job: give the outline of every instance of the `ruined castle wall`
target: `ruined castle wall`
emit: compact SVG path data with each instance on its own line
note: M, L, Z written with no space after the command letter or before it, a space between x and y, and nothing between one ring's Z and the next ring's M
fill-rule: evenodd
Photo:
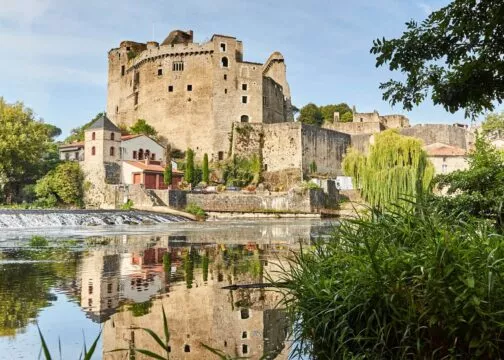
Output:
M385 125L386 128L391 129L395 129L399 128L408 127L410 126L408 118L402 115L386 115L384 116L380 116L381 121L383 125Z
M367 154L369 150L372 141L373 135L374 134L356 134L351 136L351 146L361 152L365 154Z
M359 113L355 112L353 115L353 122L380 122L380 117L377 111L370 113Z
M264 142L264 138L263 123L235 123L233 127L232 146L232 154L243 157L250 157L253 155L261 155Z
M463 128L442 124L425 124L421 125L417 125L409 128L404 128L400 130L401 135L410 136L423 140L425 145L429 145L437 142L446 144L464 149L467 149L467 141L466 143L467 130Z
M284 95L281 86L272 79L268 77L265 77L262 79L263 83L263 93L264 99L263 103L264 109L264 123L278 123L285 122L286 115L285 117Z
M330 130L303 124L301 131L302 155L302 169L305 174L309 173L310 164L314 162L317 167L317 173L333 176L342 175L342 170L341 163L346 150L350 146L351 140L350 135Z
M295 169L300 172L302 167L302 154L301 127L301 123L282 123L278 124L272 124L264 125L263 129L264 133L264 143L262 155L263 157L263 167L266 172L274 172L284 170Z
M322 126L323 128L340 132L353 135L356 134L366 134L377 133L385 129L383 125L379 122L346 122L348 123L339 122L329 123L325 122Z
M285 121L294 121L294 118L292 110L291 97L290 87L287 81L286 72L287 74L286 65L283 56L278 52L274 52L270 57L263 67L263 75L272 79L278 84L282 87L282 89L284 100L284 115Z

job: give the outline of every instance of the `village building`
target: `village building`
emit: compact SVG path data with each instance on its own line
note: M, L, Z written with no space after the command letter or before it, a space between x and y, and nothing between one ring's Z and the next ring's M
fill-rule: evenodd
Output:
M430 160L434 167L436 175L441 174L447 174L459 170L464 170L468 168L467 157L467 151L461 148L441 143L434 143L432 144L426 145L422 148L426 151L429 160Z

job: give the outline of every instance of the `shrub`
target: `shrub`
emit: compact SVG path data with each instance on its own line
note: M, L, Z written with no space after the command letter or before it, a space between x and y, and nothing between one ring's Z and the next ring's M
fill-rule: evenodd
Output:
M32 237L30 240L29 245L32 247L44 247L48 246L49 242L45 237L39 236L32 236Z
M186 182L192 184L194 180L194 152L192 149L188 148L186 152L185 166L184 179Z
M494 234L486 221L463 222L454 217L445 217L419 209L415 212L380 213L373 210L369 219L345 220L337 227L330 242L317 244L313 251L305 251L293 256L294 267L284 267L279 282L286 282L284 303L295 324L294 334L297 353L308 351L317 359L443 359L502 358L504 354L503 332L504 326L504 237Z
M125 210L127 211L132 210L132 209L134 205L133 201L130 199L129 199L125 202L127 203L122 204L120 208L121 210Z
M259 184L262 164L260 159L257 155L253 155L251 158L234 156L224 163L223 172L223 177L226 185L231 186L244 187L250 184Z
M173 171L171 162L168 162L164 170L163 179L165 185L171 185L173 180Z
M209 183L209 168L208 159L208 155L205 153L204 155L202 169L202 181L207 184Z
M185 210L186 212L194 215L200 217L204 217L206 214L204 210L198 205L194 203L190 203L186 206Z
M35 192L40 200L47 199L52 202L52 197L54 197L62 203L69 205L82 206L83 202L83 188L84 176L78 163L74 162L65 162L58 165L55 170L49 172L48 174L38 181L35 187Z
M321 189L319 185L311 181L304 181L301 183L301 187L304 189L309 190L314 190Z

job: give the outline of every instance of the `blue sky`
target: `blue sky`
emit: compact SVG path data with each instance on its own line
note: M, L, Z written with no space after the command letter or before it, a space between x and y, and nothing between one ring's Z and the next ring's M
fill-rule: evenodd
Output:
M385 69L376 69L374 57L369 52L373 39L384 36L389 38L400 36L404 28L404 23L410 19L424 19L431 10L447 4L448 0L334 0L330 1L266 0L186 0L182 1L118 0L0 0L0 95L10 102L21 100L45 120L60 127L65 135L73 128L85 123L97 113L105 109L107 78L107 51L125 40L142 41L155 40L161 42L172 29L195 30L195 42L203 42L215 33L235 36L244 42L245 60L264 62L273 51L281 51L285 57L293 101L298 108L309 102L320 104L347 102L350 106L356 105L358 111L378 111L383 114L400 113L407 115L413 123L432 123L467 122L462 113L450 114L428 101L410 113L404 112L401 107L392 108L382 100L379 83L398 76Z

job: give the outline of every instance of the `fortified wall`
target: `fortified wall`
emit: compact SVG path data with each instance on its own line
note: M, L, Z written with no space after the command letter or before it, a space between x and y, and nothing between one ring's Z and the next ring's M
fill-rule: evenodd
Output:
M342 173L341 163L347 148L350 144L350 135L299 123L272 124L247 124L235 123L233 128L231 149L233 155L244 156L248 157L256 154L260 156L262 160L264 182L272 185L283 184L290 186L300 182L310 171L310 166L316 165L316 174L334 177Z
M402 115L386 115L382 116L376 111L369 113L363 113L353 112L353 122L340 122L340 118L339 113L335 112L333 123L324 123L322 127L329 129L353 135L378 133L388 129L396 129L409 127L409 119Z
M474 136L464 127L455 125L443 124L422 124L407 128L401 129L400 132L402 135L414 137L422 140L426 146L434 143L441 143L457 147L468 151L474 143Z
M243 60L243 44L233 36L213 35L210 41L194 44L192 31L187 32L175 30L160 44L153 41L142 43L123 41L120 46L108 52L108 83L107 114L114 123L130 126L139 118L144 119L171 143L172 147L184 150L190 147L196 151L197 156L207 153L213 160L222 160L227 151L228 135L234 122L255 123L273 123L293 121L290 90L286 77L286 66L283 56L275 51L264 64Z

